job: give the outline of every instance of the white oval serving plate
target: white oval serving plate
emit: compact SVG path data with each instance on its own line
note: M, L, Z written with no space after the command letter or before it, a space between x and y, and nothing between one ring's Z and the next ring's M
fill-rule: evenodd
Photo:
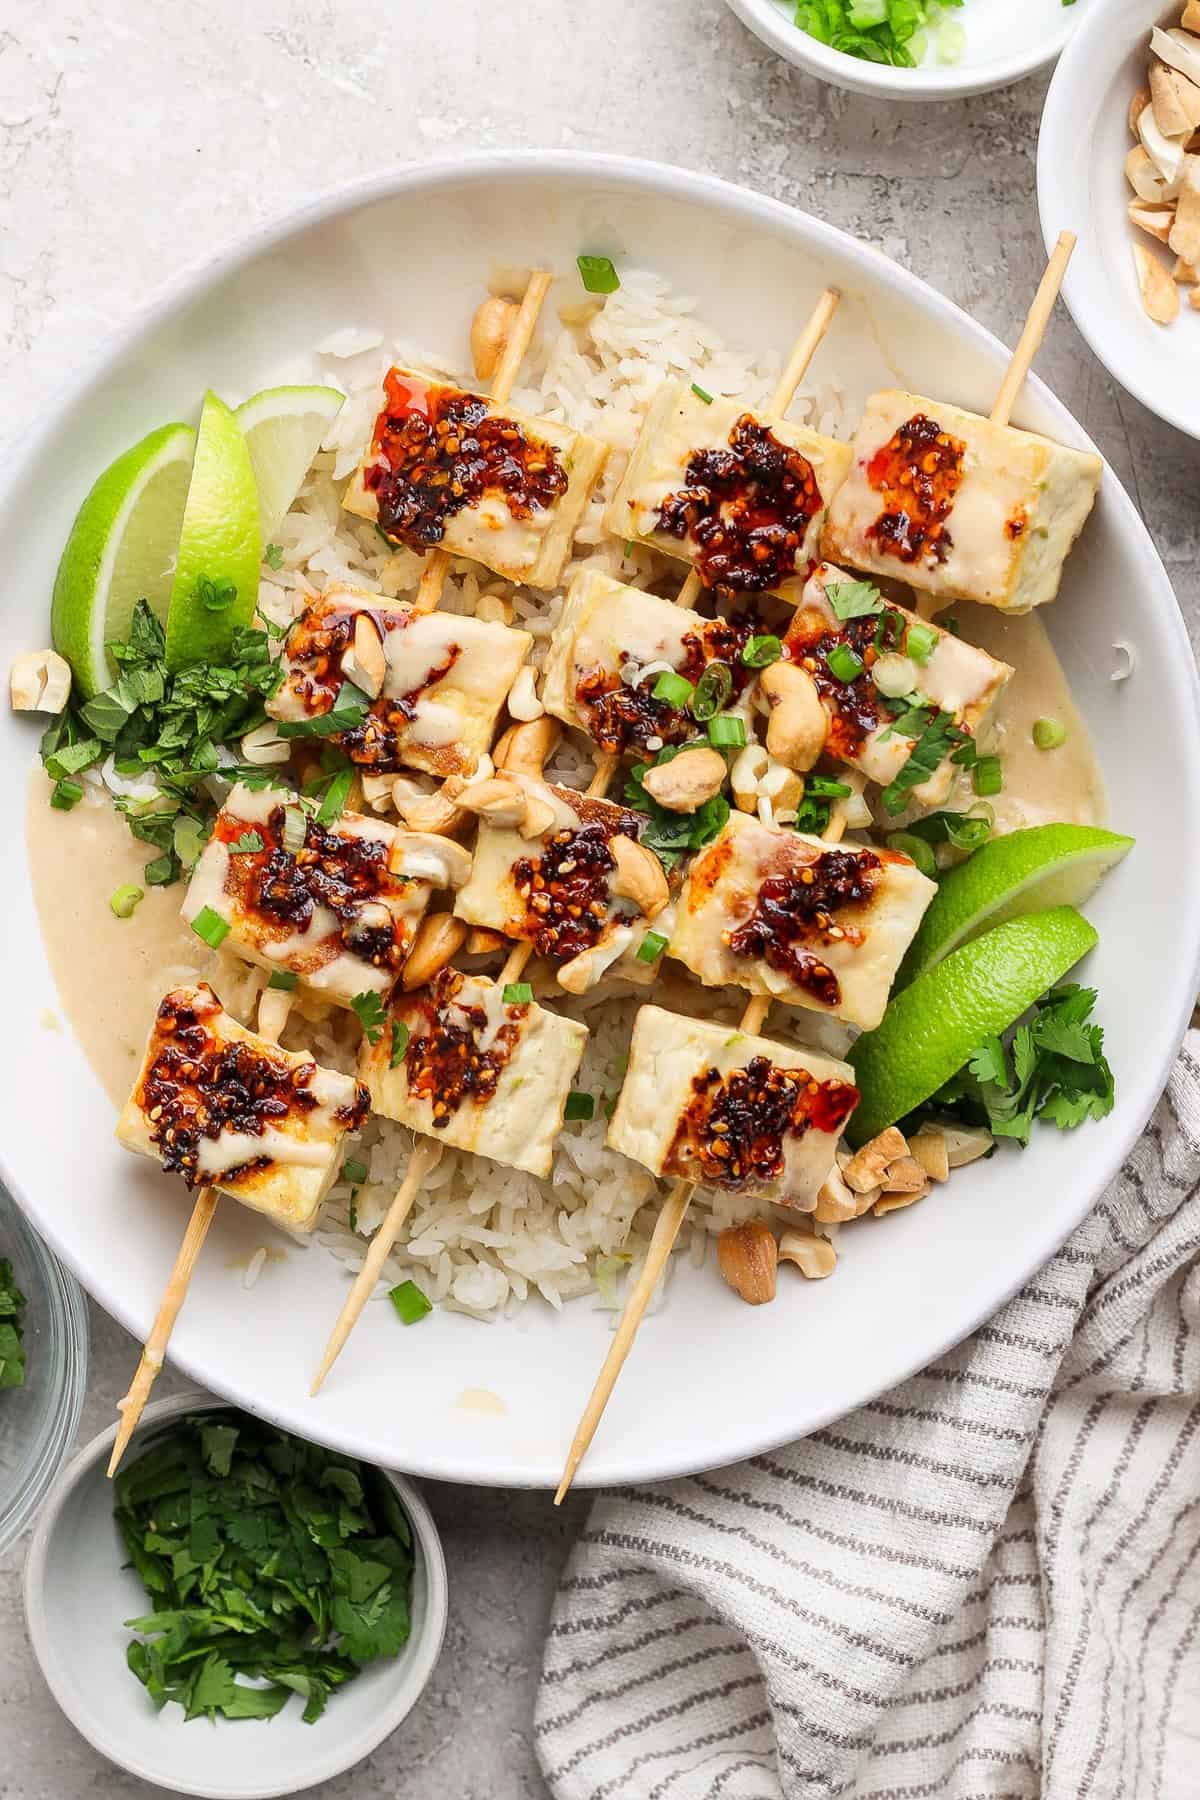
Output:
M911 1211L843 1233L837 1277L809 1287L786 1272L776 1304L749 1310L707 1269L677 1268L665 1308L647 1321L583 1471L591 1484L663 1477L718 1465L798 1437L890 1386L964 1336L1032 1273L1081 1219L1129 1150L1161 1090L1192 1004L1200 942L1200 733L1192 655L1165 572L1130 501L1110 473L1047 621L1102 759L1114 822L1140 840L1088 909L1102 933L1085 975L1099 984L1119 1100L1110 1118L1069 1135L1043 1129L1023 1159L1001 1153ZM156 423L194 415L206 385L239 400L340 325L356 321L427 344L466 367L469 312L490 266L542 263L567 272L582 249L659 269L734 341L786 348L826 282L846 296L813 377L838 372L852 408L875 386L897 381L987 412L1007 359L999 342L915 278L825 223L708 178L627 160L539 152L478 158L405 172L334 194L180 282L42 422L0 494L0 538L8 601L0 617L0 662L45 639L52 572L77 505L99 469ZM609 1340L609 1315L575 1303L558 1316L533 1305L515 1322L488 1326L442 1311L406 1331L385 1301L371 1306L317 1402L307 1393L318 1356L346 1290L346 1275L322 1250L291 1248L247 1291L237 1267L263 1237L262 1224L234 1204L222 1205L171 1343L177 1365L248 1410L372 1461L459 1481L552 1486ZM187 1216L183 1189L116 1147L111 1106L73 1039L42 1028L43 1009L57 1005L27 881L10 879L0 975L11 1022L0 1102L0 1169L50 1242L103 1304L139 1336L149 1327ZM0 815L20 871L26 772L36 751L36 730L5 712L0 722ZM1087 441L1063 408L1035 381L1023 396L1017 420L1080 445ZM1136 676L1112 684L1116 638L1137 644Z
M1050 64L1059 56L1088 0L1066 9L1060 0L966 0L961 11L946 16L963 27L965 42L961 57L952 64L939 63L934 52L918 68L899 68L862 59L826 46L794 24L795 0L725 0L731 9L765 45L789 62L834 85L865 95L901 101L950 100L1005 87Z
M1157 325L1146 314L1140 298L1132 247L1138 239L1170 269L1174 256L1134 228L1126 217L1132 195L1122 168L1133 142L1126 119L1135 90L1146 86L1151 29L1177 23L1182 6L1157 0L1094 0L1059 65L1047 95L1038 144L1037 179L1041 227L1048 247L1066 225L1078 231L1079 242L1064 284L1063 294L1081 334L1114 378L1153 413L1192 437L1200 438L1200 313L1190 308L1183 290L1180 317L1168 326Z

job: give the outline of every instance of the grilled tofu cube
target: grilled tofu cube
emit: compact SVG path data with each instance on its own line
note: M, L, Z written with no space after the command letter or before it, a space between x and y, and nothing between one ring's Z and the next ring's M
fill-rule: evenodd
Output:
M890 659L889 675L904 671L900 656L911 663L911 689L973 738L978 734L1013 671L1008 665L893 603L876 600L877 610L840 621L832 599L852 594L865 603L867 585L829 564L820 565L806 585L785 639L785 654L810 672L830 722L825 751L886 787L904 767L923 730L911 707L898 714L888 706L871 673L883 654ZM942 804L950 792L956 770L947 755L931 777L911 790L913 800L930 807ZM829 652L841 643L863 664L863 672L851 681L840 680L828 665ZM907 714L913 722L906 730L899 722Z
M588 1038L587 1028L531 1003L506 1003L502 986L486 977L445 969L426 988L396 998L384 1032L374 1046L364 1041L359 1066L376 1112L447 1144L542 1177L551 1173L554 1140L562 1127L565 1104Z
M140 1073L116 1125L116 1137L128 1150L154 1158L193 1187L211 1185L290 1231L309 1232L340 1167L346 1134L363 1126L369 1107L368 1091L351 1076L323 1068L308 1055L289 1052L249 1031L226 1013L208 984L175 988L160 1002Z
M663 745L681 743L697 735L696 721L686 709L653 694L660 675L673 671L694 685L711 662L720 661L731 670L735 698L752 681L754 672L741 661L741 652L756 629L754 620L705 619L698 613L586 569L572 583L546 659L542 698L548 712L585 731L608 753L656 753Z
M949 605L956 600L976 601L1019 614L1056 597L1064 563L1094 503L1103 471L1100 459L1029 432L994 424L979 415L902 391L886 390L870 396L853 442L853 467L832 504L820 551L826 559L899 579Z
M283 651L284 678L267 710L287 727L320 719L333 710L345 680L368 691L372 703L366 721L331 737L358 766L380 773L411 767L439 776L473 773L480 756L491 747L498 717L514 680L534 641L530 633L468 616L421 612L412 606L340 584L332 584L293 624ZM356 635L364 618L382 641L383 663L372 693L355 649Z
M376 522L391 539L419 552L435 548L479 562L507 579L542 588L555 586L570 555L574 536L609 451L600 441L558 423L530 416L509 405L499 407L484 397L403 368L392 368L385 379L385 401L361 467L350 484L342 504L353 513Z
M195 868L181 911L189 924L207 907L228 925L228 943L246 960L272 971L290 971L328 1000L347 1006L362 992L386 992L401 970L433 890L466 878L471 859L460 845L433 835L403 831L381 821L347 813L326 827L291 792L272 787L254 791L240 784L232 789Z
M650 922L667 899L667 883L655 858L653 866L661 883L658 909L644 910L637 900L621 891L611 846L617 835L636 840L646 817L605 800L587 796L575 790L521 778L535 805L543 808L548 820L545 829L527 838L516 828L480 824L470 878L456 896L455 913L468 922L529 943L558 971L560 982L574 993L588 990L619 960L623 975L653 979L653 964L638 963L637 953Z
M899 963L937 889L908 858L889 850L830 844L734 811L720 835L695 856L684 885L666 952L684 963L705 985L736 984L752 992L832 1015L869 1030L881 1020Z
M605 516L608 529L620 537L638 539L695 564L706 584L723 597L749 592L781 592L790 599L789 588L815 558L827 509L850 469L850 447L788 421L751 411L735 399L703 400L692 386L682 381L665 384L652 405L622 480Z
M818 1192L834 1166L838 1140L859 1099L852 1069L841 1061L712 1022L684 1018L652 1005L640 1009L635 1024L625 1081L609 1127L606 1143L661 1176L676 1178L808 1212L815 1209Z

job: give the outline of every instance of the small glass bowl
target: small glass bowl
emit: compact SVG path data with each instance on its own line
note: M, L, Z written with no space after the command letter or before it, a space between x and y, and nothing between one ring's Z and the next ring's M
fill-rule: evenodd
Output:
M0 1187L0 1258L10 1259L16 1283L27 1301L22 1320L26 1358L25 1385L0 1391L0 1556L23 1533L43 1500L75 1439L85 1396L88 1359L88 1322L83 1292L36 1235L9 1194Z

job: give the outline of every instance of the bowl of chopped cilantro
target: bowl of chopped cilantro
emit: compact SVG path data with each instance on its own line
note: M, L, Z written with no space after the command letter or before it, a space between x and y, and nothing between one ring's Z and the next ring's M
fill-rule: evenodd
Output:
M439 1657L448 1612L445 1567L436 1526L420 1495L403 1477L325 1450L197 1393L148 1406L115 1481L105 1476L115 1428L97 1438L61 1473L35 1530L25 1571L26 1614L33 1646L54 1696L77 1729L111 1760L161 1787L217 1800L259 1800L296 1793L350 1769L398 1727L419 1698Z
M7 1193L0 1188L0 1554L25 1531L66 1456L78 1426L86 1385L88 1338L86 1307L81 1290L39 1239Z
M731 8L754 34L789 62L845 89L891 99L932 100L958 97L1004 87L1052 63L1063 50L1084 0L966 0L727 0Z

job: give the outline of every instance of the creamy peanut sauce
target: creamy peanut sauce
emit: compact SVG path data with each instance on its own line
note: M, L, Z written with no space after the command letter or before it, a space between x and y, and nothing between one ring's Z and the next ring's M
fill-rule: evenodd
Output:
M203 977L230 1007L231 964L202 944L179 915L185 885L146 889L142 872L154 849L133 838L123 818L110 805L82 803L72 812L57 812L49 804L51 785L40 766L32 771L27 812L27 843L34 898L62 1010L104 1088L118 1108L127 1098L159 1000L170 986ZM1103 783L1091 744L1044 626L1034 615L1011 617L985 606L961 605L954 608L965 638L1013 667L1016 673L999 700L991 733L1003 758L1005 790L991 801L1001 830L1052 821L1103 824L1107 818ZM1058 749L1040 752L1031 741L1031 724L1039 717L1057 718L1067 729L1067 741ZM130 919L116 919L108 904L113 891L127 882L145 888L145 896ZM968 776L945 805L966 809L974 798Z

